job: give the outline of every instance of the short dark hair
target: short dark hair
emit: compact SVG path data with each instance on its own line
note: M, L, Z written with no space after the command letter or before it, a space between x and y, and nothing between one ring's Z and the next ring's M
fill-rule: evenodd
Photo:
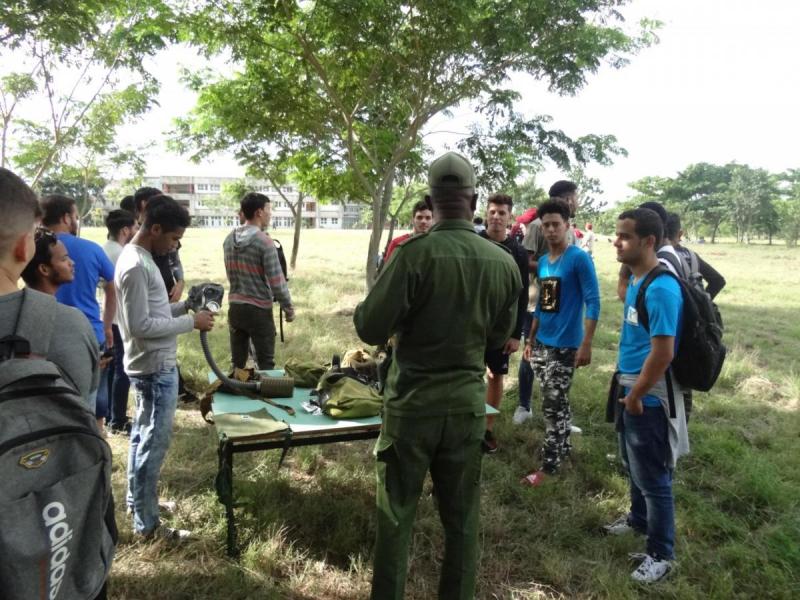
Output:
M75 200L69 197L59 194L54 194L44 197L41 202L42 212L42 224L48 228L59 223L65 215L71 214L73 208L76 204Z
M135 200L133 195L127 195L120 201L120 209L125 210L135 215L136 213L136 205Z
M629 219L634 221L635 225L635 234L641 238L647 237L651 235L655 237L655 246L656 250L661 244L663 237L663 223L657 212L649 208L643 208L639 208L627 210L619 215L618 220L622 220Z
M31 260L22 272L21 276L26 285L30 287L35 286L39 279L39 274L38 267L43 264L47 265L51 263L52 259L52 249L58 242L56 235L43 227L38 227L35 233L35 251Z
M412 217L416 215L418 212L425 211L432 211L431 206L425 200L421 200L416 202L412 208Z
M126 210L116 209L109 212L105 219L105 224L108 231L108 239L115 239L118 237L121 230L126 227L133 227L135 223L135 219L134 214Z
M490 195L487 201L487 205L490 204L503 205L507 205L510 213L513 209L513 198L509 195L501 193L497 193Z
M16 239L22 234L30 231L40 209L37 196L29 186L18 176L8 169L0 168L0 217L0 255L4 256L9 251Z
M148 203L151 198L164 194L160 189L152 187L141 187L134 192L134 204L135 214L139 215L142 211L142 204L147 201Z
M681 219L679 214L673 212L669 212L667 218L665 226L665 234L668 239L671 240L675 239L678 235L681 228Z
M191 222L191 218L187 210L171 197L162 194L148 198L145 213L144 225L145 229L149 229L156 225L160 225L164 233L175 231L180 228L188 228Z
M666 226L667 216L667 212L663 205L658 202L652 201L641 203L638 208L647 209L651 210L657 213L662 222L662 225Z
M566 202L560 199L551 199L542 203L537 210L537 217L540 218L546 214L558 214L567 222L569 222L570 216L570 209Z
M269 197L263 194L255 192L249 192L243 196L240 202L240 209L246 220L253 219L257 211L263 209L267 203L271 203Z
M572 193L577 191L577 186L574 182L567 180L559 180L550 187L548 194L550 198L561 198Z
M478 225L482 225L483 223L483 219L480 217L474 217L473 220L473 224Z

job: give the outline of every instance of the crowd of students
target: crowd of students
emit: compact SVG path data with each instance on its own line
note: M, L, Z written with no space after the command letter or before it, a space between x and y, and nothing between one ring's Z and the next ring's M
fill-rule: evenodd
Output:
M390 246L378 282L353 316L356 330L365 343L380 344L393 336L396 348L385 391L384 425L376 449L378 465L378 540L375 553L374 598L402 598L410 529L425 473L431 471L447 539L440 597L472 598L477 557L478 489L481 454L498 451L493 418L484 416L484 402L499 409L510 355L522 349L519 371L519 403L512 421L519 426L530 420L533 380L540 382L544 428L541 463L520 480L535 489L553 478L571 451L572 418L569 395L575 369L591 364L593 338L601 312L599 287L590 246L579 249L574 221L578 206L577 188L573 182L558 181L527 227L521 243L509 233L514 201L505 193L490 196L479 236L471 222L476 206L474 170L462 156L450 152L430 165L430 195L413 207L413 232ZM57 194L40 199L20 178L0 168L0 335L25 300L19 289L20 276L31 291L55 297L57 327L45 356L59 366L110 435L130 435L126 501L135 536L184 539L190 532L163 526L158 511L174 507L158 501L158 478L170 441L180 386L176 337L194 330L209 331L215 323L210 312L187 314L179 247L191 217L183 206L153 187L140 189L107 215L108 240L103 247L77 236L79 221L75 200ZM726 285L721 275L681 243L680 219L653 202L619 214L614 244L621 267L617 289L624 311L615 381L619 390L614 412L622 461L630 476L631 511L605 528L610 535L638 531L648 537L633 578L644 583L658 581L671 570L674 558L674 505L671 482L676 460L688 450L687 420L690 398L668 372L679 335L683 301L676 279L661 276L648 285L644 300L650 325L641 326L635 300L643 278L660 263L681 279L704 277L712 298ZM249 193L241 201L241 225L224 240L225 267L230 283L230 336L234 367L243 367L253 343L256 362L262 370L274 367L275 328L271 305L277 301L291 322L296 314L272 239L263 231L269 222L269 198ZM668 410L666 389L672 383L676 410ZM129 387L136 399L132 418L127 417ZM98 287L103 293L103 309L97 301Z
M593 338L601 312L599 285L593 262L595 235L589 222L583 234L573 226L578 206L578 187L570 181L558 181L550 188L549 199L512 227L513 198L504 194L490 195L484 216L473 218L476 202L474 171L466 158L449 152L430 164L428 196L413 211L432 211L432 224L395 244L375 286L357 309L353 320L362 341L378 345L391 337L396 349L384 392L384 425L376 447L378 524L372 591L372 599L403 598L409 536L425 473L430 472L445 534L439 598L474 598L479 508L474 482L480 478L480 453L494 454L498 449L493 416L484 416L483 403L499 408L510 357L524 343L519 369L519 403L512 420L518 426L532 419L531 399L534 379L540 382L544 436L539 466L520 479L522 484L535 489L553 479L572 448L569 434L581 431L572 422L569 393L576 368L591 365ZM645 277L661 264L681 280L704 279L712 298L725 284L723 277L681 243L680 218L653 202L619 214L613 246L621 266L618 290L623 312L616 371L607 413L618 434L620 459L630 478L630 511L603 528L609 536L636 532L646 536L645 552L630 556L637 564L630 577L644 584L660 581L674 567L674 501L671 484L676 461L689 450L684 401L691 402L690 390L682 388L668 368L678 348L683 310L681 287L676 278L659 275L643 290L647 325L637 315L637 295ZM487 382L485 395L478 394L484 369Z

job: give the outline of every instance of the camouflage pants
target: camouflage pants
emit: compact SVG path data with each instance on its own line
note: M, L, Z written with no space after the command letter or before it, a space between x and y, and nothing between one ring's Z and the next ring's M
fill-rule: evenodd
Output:
M568 395L574 371L575 349L565 348L555 348L536 343L533 349L531 364L535 375L541 385L542 397L542 412L545 424L545 436L542 450L543 470L548 473L554 473L558 468L562 459L569 455L571 450L570 433L571 412Z

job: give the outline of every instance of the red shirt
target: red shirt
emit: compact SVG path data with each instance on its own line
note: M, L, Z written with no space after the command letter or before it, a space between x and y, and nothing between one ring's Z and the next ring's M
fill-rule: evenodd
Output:
M410 238L412 234L409 233L398 237L393 239L390 243L386 251L384 258L384 263L388 262L391 255L396 248L405 241Z

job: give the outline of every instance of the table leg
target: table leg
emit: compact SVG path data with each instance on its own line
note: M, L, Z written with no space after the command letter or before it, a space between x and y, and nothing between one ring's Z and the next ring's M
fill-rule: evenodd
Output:
M233 470L233 444L229 441L224 440L220 442L218 450L219 460L219 467L216 484L217 492L219 501L225 506L227 526L227 552L229 556L234 557L238 556L237 538L234 509Z

